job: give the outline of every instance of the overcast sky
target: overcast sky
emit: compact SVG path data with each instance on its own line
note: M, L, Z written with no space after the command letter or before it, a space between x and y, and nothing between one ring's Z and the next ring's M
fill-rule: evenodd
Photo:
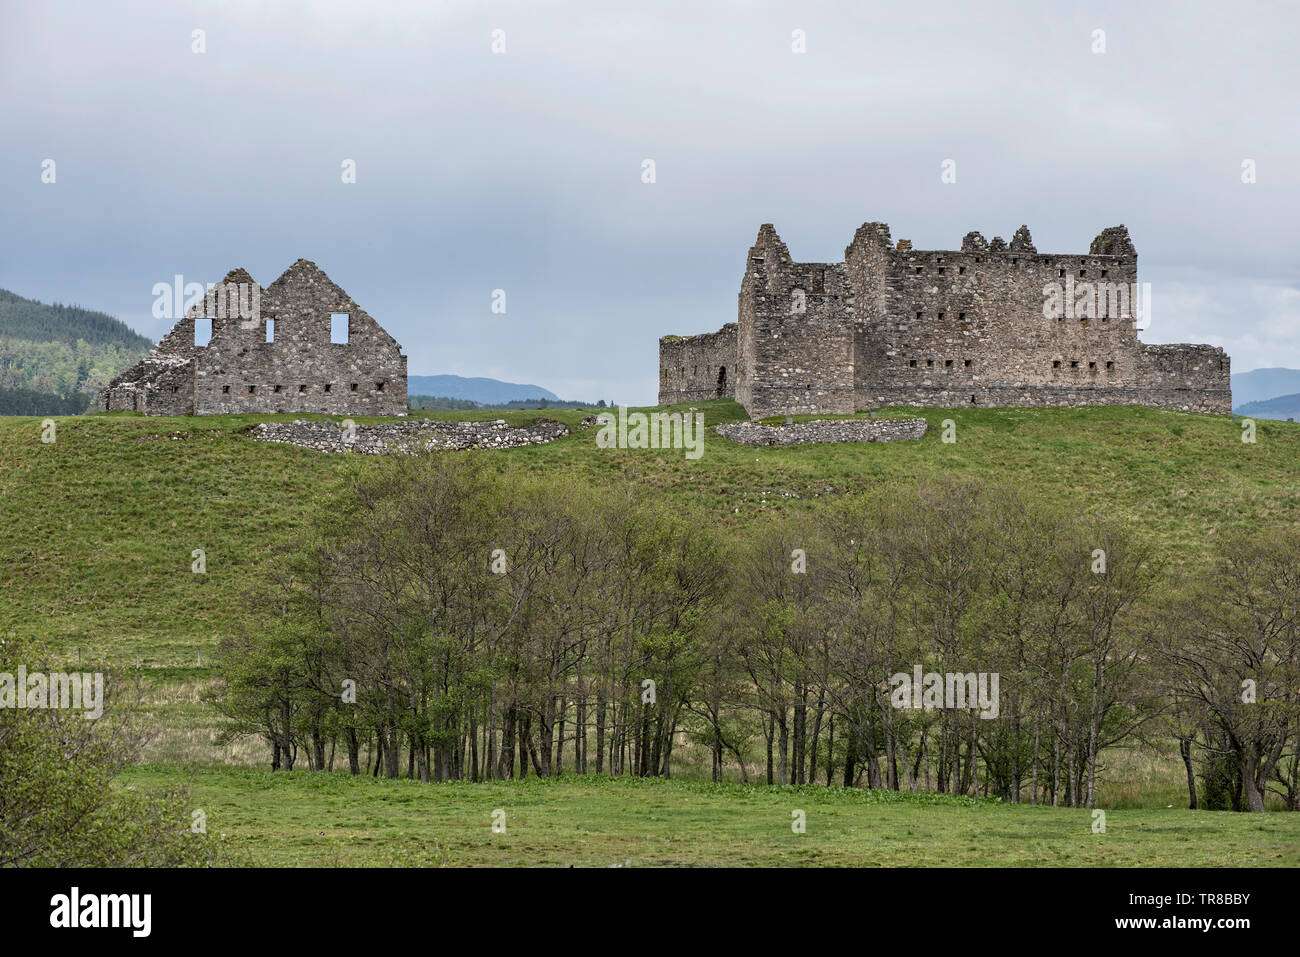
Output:
M241 2L1 0L0 26L0 286L25 296L107 310L156 340L171 324L151 316L154 282L217 280L240 265L266 286L298 257L314 260L403 344L412 374L482 375L542 385L567 398L651 404L657 391L657 337L711 331L734 319L745 254L762 222L773 222L797 260L837 261L860 223L880 219L918 248L957 248L967 230L1006 237L1027 222L1040 252L1083 252L1101 227L1125 222L1139 253L1139 280L1152 283L1154 316L1147 342L1206 342L1227 348L1235 370L1300 365L1300 74L1298 5L1112 3L624 2ZM506 290L506 314L491 313L493 289ZM655 160L656 183L642 183L642 160ZM956 183L941 182L943 160L956 161ZM55 183L42 183L43 160L55 159ZM205 30L206 53L192 53L194 30ZM504 30L505 53L492 53L493 30ZM356 162L356 183L341 181L346 159ZM1244 160L1253 160L1257 182L1242 183ZM806 54L792 52L794 30L806 36ZM1095 30L1104 30L1105 53L1093 53Z

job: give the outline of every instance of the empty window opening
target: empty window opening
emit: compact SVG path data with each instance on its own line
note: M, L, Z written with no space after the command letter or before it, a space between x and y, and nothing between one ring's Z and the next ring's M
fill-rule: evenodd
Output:
M325 384L323 390L326 394L331 392L331 384Z
M272 343L275 341L274 336L275 319L266 319L266 326L265 341L268 343Z
M919 275L923 273L923 267L919 266L915 267L915 272L918 276Z
M1114 366L1114 361L1107 361L1105 364L1105 368L1108 370L1112 370Z
M1106 278L1108 274L1108 270L1106 269L1102 269L1101 272L1101 278Z
M923 315L923 313L919 311L916 314L916 318L917 320L921 320Z
M937 316L938 320L942 321L944 319L945 313L941 311L942 312L938 312Z
M350 387L350 391L354 392L358 391L358 383L351 383Z
M945 368L950 368L954 365L954 360L945 360L944 364Z
M199 347L206 347L210 342L212 335L212 318L196 318L194 321L194 346Z
M385 384L384 382L376 382L376 391L383 393Z
M945 267L940 266L939 268L938 266L938 274L942 275L945 274Z
M1058 277L1062 278L1065 276L1065 272L1064 268L1059 268L1058 271Z
M230 385L222 385L222 393L227 395L230 391Z
M966 313L964 312L959 312L959 321L964 321L966 317Z
M1079 269L1078 274L1079 278L1084 278L1086 275L1086 269Z
M931 359L927 359L926 362L927 367L933 367L934 362L935 361Z
M179 392L179 386L172 386L172 391L174 394Z
M277 384L273 388L274 393L278 394L282 392L282 385Z
M970 400L971 404L976 404L976 397L973 393L970 397Z
M720 366L718 376L716 382L715 397L719 398L723 398L725 394L726 384L726 370L725 366Z
M1013 258L1012 260L1012 264L1014 265L1018 264L1018 258Z
M301 383L298 387L298 391L300 394L305 393L307 389L306 385L301 385Z
M1052 364L1053 369L1059 369L1061 366L1061 360L1054 360Z
M909 367L913 368L917 367L917 360L913 359L909 361Z
M959 269L959 275L964 274L966 270L966 266L960 266Z
M1078 360L1072 360L1071 363L1071 368L1078 368L1079 364Z
M1095 361L1090 361L1088 365L1090 370L1096 370L1097 366Z
M348 344L349 340L349 314L343 313L331 314L331 323L330 340L332 344Z
M249 385L247 388L247 392L250 394L255 394L256 385Z
M964 367L968 368L972 366L972 359L964 359Z

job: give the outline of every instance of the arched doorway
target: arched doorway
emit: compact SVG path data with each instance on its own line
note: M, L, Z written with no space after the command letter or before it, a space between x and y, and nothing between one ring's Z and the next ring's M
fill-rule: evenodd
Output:
M717 381L715 394L717 398L724 398L726 389L726 366L720 366Z

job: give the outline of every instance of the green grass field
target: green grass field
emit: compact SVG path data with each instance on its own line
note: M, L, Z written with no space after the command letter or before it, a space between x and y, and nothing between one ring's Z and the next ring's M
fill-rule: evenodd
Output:
M149 667L184 668L251 619L245 596L275 565L275 554L353 471L378 467L369 456L330 455L285 445L255 442L242 431L252 423L295 416L158 418L113 414L58 419L57 442L42 445L40 418L0 417L0 565L4 577L0 629L38 634L54 653ZM688 461L680 450L598 450L592 430L577 429L583 410L495 413L434 412L432 418L503 418L520 424L544 414L574 426L574 434L552 444L481 454L529 469L576 471L596 480L617 472L633 477L651 498L720 529L751 524L775 509L814 508L825 498L946 474L1005 479L1082 510L1120 516L1151 537L1173 563L1205 553L1218 529L1300 519L1300 425L1259 420L1257 443L1244 444L1234 418L1119 407L1039 410L921 410L932 428L921 442L748 449L709 434L702 458ZM728 400L699 404L709 426L744 418L743 409ZM947 417L957 422L957 442L942 444L938 425ZM192 550L205 550L207 574L191 573Z
M1292 814L1251 815L1158 809L1107 811L1105 833L1093 833L1092 811L1004 804L971 798L812 786L777 788L589 776L479 784L434 784L333 774L236 769L191 771L148 766L131 769L123 779L134 786L185 783L192 789L194 807L204 809L209 834L219 837L231 863L283 866L570 866L1247 866L1300 866L1300 821ZM805 834L792 831L795 810L804 811ZM493 811L504 811L504 833L493 833Z
M192 778L196 803L242 852L266 863L642 864L659 863L964 864L1300 864L1300 819L1186 812L1183 771L1176 754L1117 752L1102 778L1099 805L1112 809L1107 835L1093 835L1088 813L856 791L774 789L575 778L525 784L435 785L298 773L271 777L259 741L217 742L218 719L199 697L211 679L210 658L222 638L259 625L247 594L277 567L277 554L353 475L380 467L379 459L256 442L244 432L253 423L296 416L156 418L114 414L57 419L57 441L44 445L40 418L0 417L0 632L37 636L54 660L139 670L161 733L145 754L149 764L124 776L128 785ZM832 498L949 474L1004 480L1081 511L1119 517L1155 543L1170 564L1201 559L1224 528L1300 522L1300 425L1259 420L1256 444L1244 444L1235 418L1119 407L1039 410L890 410L887 415L924 415L932 427L922 442L753 449L708 434L702 459L688 461L681 450L602 450L578 424L585 410L421 413L441 419L503 418L520 425L543 415L570 424L573 434L553 444L479 454L501 467L633 478L648 497L725 533L759 523L772 511L816 508ZM746 417L730 400L698 404L709 426ZM498 806L509 812L507 836L492 835L487 814ZM790 833L790 810L808 811L808 834ZM679 778L708 776L684 751ZM940 423L949 417L957 423L957 443L940 442ZM191 572L193 549L206 552L206 575Z

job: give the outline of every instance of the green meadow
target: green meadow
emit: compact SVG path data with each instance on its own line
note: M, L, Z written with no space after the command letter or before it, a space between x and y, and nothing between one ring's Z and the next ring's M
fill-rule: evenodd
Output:
M253 440L247 430L258 422L323 416L141 417L129 413L56 418L55 442L43 443L41 418L0 417L0 634L35 636L53 662L93 664L140 678L149 713L160 729L140 764L121 776L124 787L185 782L215 831L226 834L232 860L269 864L634 865L669 864L952 865L1300 865L1300 822L1295 815L1189 812L1177 752L1116 753L1102 782L1099 805L1110 808L1106 834L1093 833L1089 813L928 794L707 784L709 754L684 753L673 781L578 777L489 784L433 784L305 772L270 774L265 746L255 740L222 741L219 720L202 698L219 641L263 626L248 596L280 567L283 553L318 509L331 508L350 479L382 466L374 456L328 454ZM1243 443L1239 420L1130 407L1072 409L886 410L882 416L925 416L931 428L920 442L748 448L707 433L703 457L690 461L681 450L604 450L579 422L590 410L416 413L440 419L502 418L521 425L542 416L568 423L573 433L549 445L476 453L498 468L633 479L648 499L725 534L754 527L775 511L815 511L834 498L947 475L1000 480L1078 511L1120 518L1155 545L1170 566L1202 559L1223 530L1300 522L1300 425L1258 420L1255 443ZM733 401L670 408L703 413L707 428L746 417ZM806 811L807 833L792 833L791 813ZM506 811L506 833L490 829L494 809ZM944 419L956 422L956 442L940 441ZM201 549L206 573L191 571Z
M586 775L507 782L435 784L307 772L274 773L258 769L198 769L147 766L130 769L122 778L133 786L185 783L229 863L274 866L840 866L863 867L962 866L1300 866L1300 823L1288 814L1253 815L1164 809L1108 810L1105 833L1094 832L1092 811L1017 805L948 795L815 786L773 787ZM801 810L803 832L794 831Z

